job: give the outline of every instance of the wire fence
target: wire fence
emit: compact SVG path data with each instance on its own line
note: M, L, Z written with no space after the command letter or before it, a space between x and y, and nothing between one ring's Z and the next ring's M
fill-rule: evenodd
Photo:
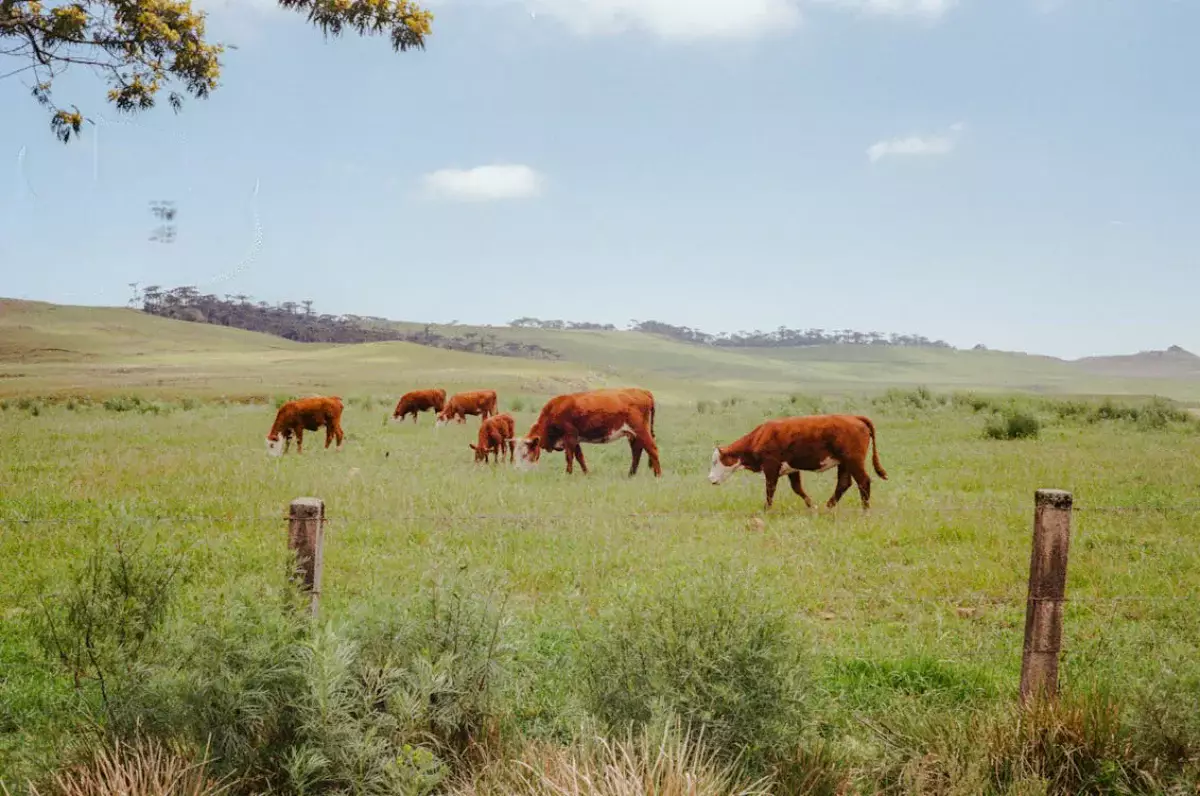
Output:
M1109 642L1098 630L1121 618L1178 624L1182 612L1188 614L1200 603L1200 583L1188 584L1166 577L1156 581L1153 594L1089 595L1087 587L1066 593L1066 552L1072 516L1200 516L1200 501L1073 505L1070 494L1039 491L1034 514L1033 550L1027 589L1013 593L1024 579L963 593L920 596L903 591L855 593L853 586L839 584L821 595L803 597L795 612L814 624L856 622L864 616L879 616L891 607L902 606L908 622L967 622L1003 613L1003 637L981 638L968 633L944 646L917 645L902 652L947 661L1022 662L1022 694L1027 688L1026 669L1038 677L1048 677L1056 689L1058 660L1085 660L1105 655ZM80 503L36 508L0 507L0 529L21 527L97 525L107 523L265 524L287 531L287 543L302 571L307 566L306 589L312 594L314 615L320 598L321 561L326 528L352 530L354 526L411 523L455 524L485 521L529 524L567 522L628 521L632 522L715 518L766 527L761 518L800 518L818 513L801 508L763 513L760 507L693 510L651 508L616 512L572 511L471 512L431 507L406 511L326 513L324 501L298 498L283 512L202 511L176 512L160 509L155 512L121 511L99 504ZM997 515L1028 518L1030 506L1008 501L953 503L915 501L874 508L869 516L920 513L973 514L994 522ZM1087 629L1070 648L1060 646L1065 608L1079 605ZM1011 636L1016 612L1024 607L1026 627L1024 649ZM860 507L842 505L842 515L861 516ZM37 510L64 512L58 516L30 516ZM1044 510L1058 517L1046 519ZM945 583L945 592L956 587Z
M438 511L390 512L375 514L326 514L326 523L368 523L458 520L518 521L557 520L667 519L689 517L756 518L759 512L736 509L626 511L621 512L541 511L515 512L459 512L451 510ZM228 512L140 514L112 513L97 513L80 516L0 516L0 524L83 524L106 520L119 520L153 522L277 522L290 518L287 511L276 514L244 514ZM1177 514L1200 515L1200 501L1168 505L1153 504L1072 506L1072 514ZM1027 508L1015 506L1010 503L986 504L941 504L895 505L901 512L966 513L1027 512ZM793 512L782 509L772 516L784 518L805 516L804 508ZM852 505L838 510L859 512L858 507ZM79 509L103 509L99 506L79 505ZM871 510L874 515L880 513L881 509L877 507Z

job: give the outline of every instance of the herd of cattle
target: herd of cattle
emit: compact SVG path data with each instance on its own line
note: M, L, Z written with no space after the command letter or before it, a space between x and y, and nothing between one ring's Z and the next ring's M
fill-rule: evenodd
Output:
M585 475L588 471L581 443L602 444L628 439L633 457L628 475L635 476L644 451L657 478L662 472L654 430L656 405L651 391L638 388L592 390L556 396L547 402L526 434L517 439L512 415L497 412L497 394L493 389L464 392L448 397L443 389L416 390L402 395L391 416L397 423L411 415L414 423L421 412L435 411L437 428L451 422L465 423L468 415L481 417L477 442L469 445L476 462L500 461L507 450L509 461L526 470L538 463L542 451L564 451L567 474L572 473L576 460ZM871 480L865 465L870 448L873 470L883 481L888 479L878 456L874 425L868 417L853 415L817 415L780 418L762 423L738 439L713 451L708 479L712 485L720 485L739 469L764 474L767 509L772 505L779 477L786 475L794 492L811 508L814 504L803 488L800 473L837 470L837 487L826 505L832 509L854 482L859 490L864 510L870 506ZM340 397L312 397L289 401L280 407L267 438L267 451L276 456L288 451L293 435L300 454L304 431L326 430L325 448L335 440L340 450L344 436L340 421L344 406Z

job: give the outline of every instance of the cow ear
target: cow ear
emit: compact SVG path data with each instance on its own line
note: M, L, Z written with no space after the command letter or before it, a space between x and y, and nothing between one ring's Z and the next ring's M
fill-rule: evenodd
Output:
M477 450L476 446L474 444L468 443L468 447L472 450Z

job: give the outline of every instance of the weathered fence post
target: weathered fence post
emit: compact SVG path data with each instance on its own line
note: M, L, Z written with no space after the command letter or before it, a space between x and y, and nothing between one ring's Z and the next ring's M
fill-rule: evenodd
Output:
M303 590L311 595L311 609L314 617L318 614L323 564L323 546L325 511L324 502L318 498L298 498L290 503L288 531L288 547L296 556L295 575Z
M1058 490L1037 490L1035 500L1034 531L1030 564L1023 654L1020 685L1020 698L1023 705L1032 698L1057 697L1059 656L1061 644L1073 497L1071 493Z

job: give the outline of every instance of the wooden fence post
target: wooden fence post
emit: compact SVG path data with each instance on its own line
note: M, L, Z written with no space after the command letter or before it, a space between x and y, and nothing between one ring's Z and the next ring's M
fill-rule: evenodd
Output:
M314 619L318 613L323 565L323 546L325 515L325 506L320 498L298 498L290 503L288 531L288 547L294 552L296 559L295 575L303 590L311 595L311 608Z
M1034 531L1030 564L1023 655L1020 684L1020 699L1024 705L1032 698L1056 698L1058 693L1058 671L1061 643L1073 497L1071 493L1058 490L1037 490L1035 500Z

